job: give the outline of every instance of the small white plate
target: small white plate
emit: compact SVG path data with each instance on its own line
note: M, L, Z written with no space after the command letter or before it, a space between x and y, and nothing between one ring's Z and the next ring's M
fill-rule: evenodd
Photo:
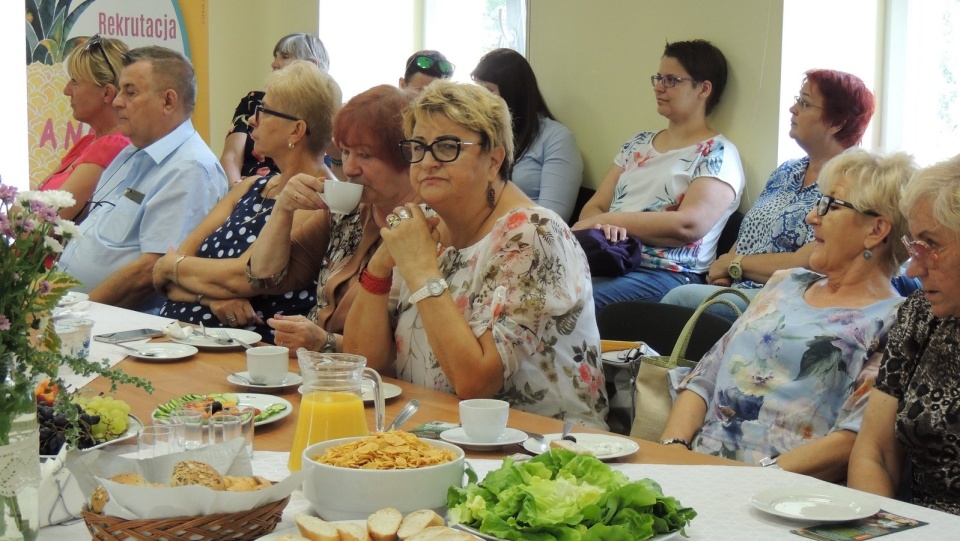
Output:
M162 362L182 359L198 353L198 349L192 346L183 344L163 343L146 343L142 344L130 345L130 347L142 353L152 353L156 354L152 356L143 355L127 350L123 349L122 352L127 355L145 361L157 361Z
M402 393L402 389L398 386L394 384L383 382L382 385L381 390L384 400L388 400L397 397ZM362 385L362 398L364 402L373 402L374 399L372 387L365 382Z
M457 524L452 527L469 533L483 540L490 541L504 541L499 538L483 533L471 527L461 524ZM680 534L680 530L673 532L652 537L647 541L666 541L678 539Z
M754 494L750 500L753 506L761 511L789 519L816 522L843 522L865 518L876 514L880 509L879 499L871 495L853 490L844 490L828 487L794 487L792 488L772 488Z
M70 306L80 302L85 301L89 299L89 295L85 293L74 291L70 291L65 293L58 302L56 306L63 307Z
M443 431L439 434L441 439L467 449L486 450L501 448L506 445L520 443L528 438L527 433L511 428L507 428L495 442L477 442L472 440L468 437L463 429L458 427Z
M216 341L212 332L213 329L207 329L207 337L195 332L184 338L178 338L170 337L175 342L190 345L203 349L234 349L242 347L240 344L221 344ZM249 344L254 344L258 342L262 339L261 335L255 332L242 329L223 328L215 330L224 332L231 338Z
M268 390L275 389L281 389L295 385L300 385L303 381L302 375L288 371L286 378L280 384L272 385L263 385L246 383L248 380L242 378L249 378L249 373L246 371L242 371L235 374L231 374L226 377L227 381L236 385L252 389Z
M128 414L128 425L126 429L118 438L98 444L83 450L84 451L101 448L136 437L139 431L144 425L137 417L131 414ZM40 456L49 459L55 458L55 455L42 455Z
M608 460L627 456L638 451L640 446L634 441L623 437L603 434L583 433L573 433L572 436L576 438L578 444L594 453L597 458L603 460ZM527 451L537 454L542 452L541 442L531 438L524 441L523 446ZM544 434L544 442L549 450L549 445L552 441L561 439L562 433Z
M278 404L282 404L286 406L284 410L275 415L264 420L255 422L253 426L260 426L272 423L278 421L292 414L293 408L290 402L280 397L265 394L245 393L213 393L216 394L235 394L238 398L238 405L245 405L252 406L262 411L266 410L271 405ZM156 415L158 410L155 409L151 414L151 418L157 419Z

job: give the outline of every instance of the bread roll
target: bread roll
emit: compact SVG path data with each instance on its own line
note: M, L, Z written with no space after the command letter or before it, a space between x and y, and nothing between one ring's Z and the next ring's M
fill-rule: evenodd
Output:
M340 534L335 526L319 518L300 513L294 516L295 522L302 536L312 541L340 541Z
M444 526L446 521L434 511L427 509L423 509L408 514L403 520L397 532L399 539L404 540L425 529L432 526Z
M398 538L397 533L403 518L402 514L397 510L393 508L386 508L378 511L369 516L367 520L367 529L372 541L397 541Z
M336 524L336 529L339 535L339 541L370 541L370 537L365 525L351 522Z
M105 506L109 499L109 495L104 487L102 485L97 487L91 496L90 507L91 512L96 513L102 513Z
M310 541L309 539L300 535L294 534L285 534L274 541Z
M222 477L211 465L198 461L181 461L174 468L170 483L170 486L179 486L196 485L205 486L214 490L225 490L225 485Z
M431 526L409 537L406 541L475 541L475 537L469 533L444 526Z
M271 486L271 482L261 477L250 477L224 476L223 479L225 490L235 492L254 491Z
M152 484L139 474L135 473L121 473L111 477L110 480L121 484L141 486L149 486Z

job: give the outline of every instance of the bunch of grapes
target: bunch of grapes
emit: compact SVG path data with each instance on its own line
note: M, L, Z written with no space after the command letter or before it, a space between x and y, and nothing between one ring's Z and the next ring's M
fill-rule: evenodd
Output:
M41 455L57 455L65 442L67 430L70 422L66 414L57 412L54 407L40 404L37 413L39 425L40 439L39 451ZM101 422L100 416L86 414L80 406L76 404L79 426L78 445L80 449L91 447L97 443L92 434L92 427Z
M109 441L118 437L128 428L128 415L132 409L127 403L109 396L96 395L91 397L80 397L73 399L87 414L99 417L99 421L92 426L92 435L99 442Z

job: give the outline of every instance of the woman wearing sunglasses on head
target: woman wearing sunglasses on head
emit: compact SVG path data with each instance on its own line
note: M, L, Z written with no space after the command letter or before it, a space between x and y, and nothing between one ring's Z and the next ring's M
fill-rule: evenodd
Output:
M909 234L902 239L911 257L907 274L920 279L923 289L911 294L900 309L895 326L891 331L874 390L871 394L861 430L851 455L848 479L848 486L889 497L904 496L913 503L955 514L960 514L960 421L956 413L960 407L960 353L957 346L960 333L960 282L957 271L960 266L960 155L920 171L909 182L899 206L909 221Z
M431 50L422 50L413 54L407 59L404 76L399 79L398 85L400 89L405 90L415 95L419 95L426 86L437 79L447 79L453 76L455 67L444 55L437 51Z
M610 242L622 242L630 235L639 241L642 258L639 267L618 277L594 276L594 296L597 310L613 302L630 300L659 301L669 290L684 284L704 282L704 276L715 257L717 241L728 217L737 209L744 184L744 176L738 152L732 143L709 126L706 117L718 103L726 85L727 63L721 51L705 40L667 43L657 73L651 77L658 113L669 121L666 129L656 132L642 132L624 144L595 194L585 205L573 230L599 229Z
M512 49L501 48L492 51L483 56L471 75L475 82L503 98L509 107L512 119L515 144L515 163L510 179L533 201L554 211L565 220L570 220L582 180L583 163L573 133L565 126L557 121L549 110L540 92L534 72L524 56Z
M599 341L585 256L563 220L552 211L534 204L508 178L514 152L509 110L502 99L476 85L435 80L404 113L403 157L411 163L409 180L415 192L439 217L427 216L418 204L399 205L387 218L390 228L382 230L383 242L360 276L360 290L345 324L344 351L366 355L369 366L381 370L394 364L400 379L456 394L461 398L496 397L510 402L516 408L604 429L607 405L600 362Z
M249 122L263 98L264 91L251 91L239 103L233 116L232 125L227 134L220 160L229 181L234 184L244 178L254 176L259 177L270 171L277 172L277 168L272 160L255 149L253 141L250 137L253 127ZM329 57L325 46L316 35L305 33L295 33L282 37L274 47L271 68L276 71L297 60L312 62L325 72L329 70ZM327 165L337 165L338 160L327 158Z
M93 193L103 171L129 142L128 138L119 132L119 116L112 103L119 89L119 72L122 66L121 55L129 49L121 40L104 38L97 34L86 41L84 45L73 50L66 63L70 79L62 91L69 98L75 119L90 126L88 134L79 139L63 158L59 166L40 186L40 190L62 190L72 193L75 205L60 210L60 217L76 221L82 219L81 213Z
M663 443L761 466L775 467L838 482L846 476L848 460L896 311L903 300L892 287L891 279L908 254L899 239L908 227L898 207L901 190L916 168L905 153L884 157L854 147L826 163L818 176L822 195L806 217L813 229L814 242L809 261L811 270L800 268L775 272L745 312L684 380L661 437Z
M272 158L280 172L269 172L259 177L247 177L234 186L178 248L162 257L154 266L154 286L169 297L160 310L160 315L196 324L218 327L246 327L256 331L268 342L274 341L271 331L263 319L279 312L290 314L307 313L316 303L316 281L300 284L295 288L269 295L248 286L243 270L248 258L248 249L264 228L286 185L297 175L326 176L330 174L323 161L325 145L331 139L333 119L341 104L341 89L329 75L310 62L295 61L282 70L273 72L266 80L266 91L250 120L253 129L251 136L258 153ZM298 227L311 216L303 211L293 218Z
M752 298L775 271L783 269L808 266L809 255L813 248L812 227L803 220L820 195L817 179L823 164L846 149L859 144L875 109L874 96L859 77L839 71L818 69L808 71L798 96L790 108L791 118L789 134L806 153L806 157L785 161L771 175L764 189L742 221L737 240L729 252L721 255L709 267L705 284L683 285L668 292L661 302L695 308L710 294L720 287L733 286ZM711 312L735 320L736 314L726 306L718 304L707 309ZM743 310L747 307L740 297L725 294L724 299L731 300Z

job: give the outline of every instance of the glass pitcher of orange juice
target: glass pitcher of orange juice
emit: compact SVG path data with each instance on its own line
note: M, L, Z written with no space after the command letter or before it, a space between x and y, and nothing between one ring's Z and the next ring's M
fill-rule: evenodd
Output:
M347 437L369 435L362 395L362 383L365 378L372 383L374 398L377 431L383 431L385 420L384 402L381 390L382 384L380 376L375 370L366 367L366 357L351 354L314 352L301 348L296 351L303 381L300 391L302 395L297 427L287 467L292 471L300 471L303 449L317 442Z

